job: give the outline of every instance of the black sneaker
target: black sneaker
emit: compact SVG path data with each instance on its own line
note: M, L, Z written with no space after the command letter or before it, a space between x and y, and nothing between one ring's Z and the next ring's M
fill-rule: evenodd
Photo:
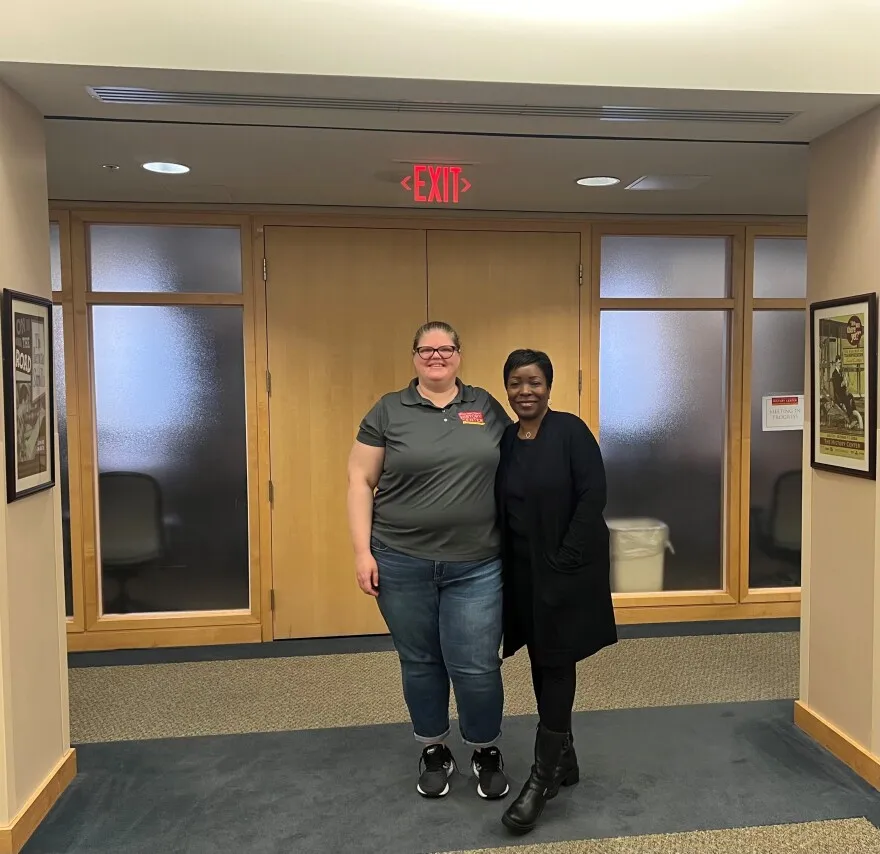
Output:
M424 748L420 762L420 776L417 786L418 793L427 798L441 798L448 794L450 790L448 779L455 772L455 761L449 748L441 744L434 744Z
M477 792L480 797L491 800L503 798L509 791L509 785L503 770L504 765L502 755L498 747L492 746L475 751L472 758L472 768L474 775L478 778Z

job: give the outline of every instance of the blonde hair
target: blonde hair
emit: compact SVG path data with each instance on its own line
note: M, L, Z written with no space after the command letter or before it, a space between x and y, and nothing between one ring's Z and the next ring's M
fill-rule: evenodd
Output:
M461 345L459 336L456 330L448 323L441 321L429 321L418 328L414 336L412 349L414 353L418 347L422 337L428 333L434 331L439 331L448 334L452 340L455 347L460 350Z

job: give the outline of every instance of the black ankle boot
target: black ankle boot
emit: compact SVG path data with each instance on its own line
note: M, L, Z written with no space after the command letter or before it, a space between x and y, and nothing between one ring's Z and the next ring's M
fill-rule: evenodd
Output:
M539 723L535 745L535 761L530 775L518 797L504 813L502 821L507 828L517 834L524 834L534 829L547 801L555 797L558 792L561 782L559 767L564 748L569 739L567 733L552 732Z
M557 768L557 775L560 779L562 786L573 786L579 782L579 766L573 743L573 734L570 730L567 735L567 739Z

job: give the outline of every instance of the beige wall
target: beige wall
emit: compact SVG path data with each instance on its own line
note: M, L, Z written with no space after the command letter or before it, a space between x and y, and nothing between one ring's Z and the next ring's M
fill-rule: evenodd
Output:
M880 92L880 64L875 59L880 20L880 4L865 0L613 0L598 3L569 0L276 0L224 3L213 0L129 0L114 5L110 15L107 0L43 0L39 3L11 2L4 4L0 41L0 58L19 62L139 68L170 68L225 71L677 89L874 94ZM112 72L95 69L90 84L129 85Z
M0 741L0 826L11 823L68 751L66 642L63 618L63 576L59 550L60 510L58 489L42 492L10 505L5 503L5 481L0 488L0 708L3 726ZM47 188L42 117L0 81L0 286L50 297Z
M880 553L877 483L809 469L810 429L805 432L806 457L805 461L804 572L802 631L802 673L801 700L805 705L870 752L880 754ZM812 144L808 218L808 302L868 292L879 287L878 264L880 249L880 108L852 122Z

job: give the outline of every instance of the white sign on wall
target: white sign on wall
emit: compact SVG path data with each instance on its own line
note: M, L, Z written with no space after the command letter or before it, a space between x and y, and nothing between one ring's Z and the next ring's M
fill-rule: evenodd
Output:
M803 430L804 424L804 395L773 395L763 397L763 431Z

